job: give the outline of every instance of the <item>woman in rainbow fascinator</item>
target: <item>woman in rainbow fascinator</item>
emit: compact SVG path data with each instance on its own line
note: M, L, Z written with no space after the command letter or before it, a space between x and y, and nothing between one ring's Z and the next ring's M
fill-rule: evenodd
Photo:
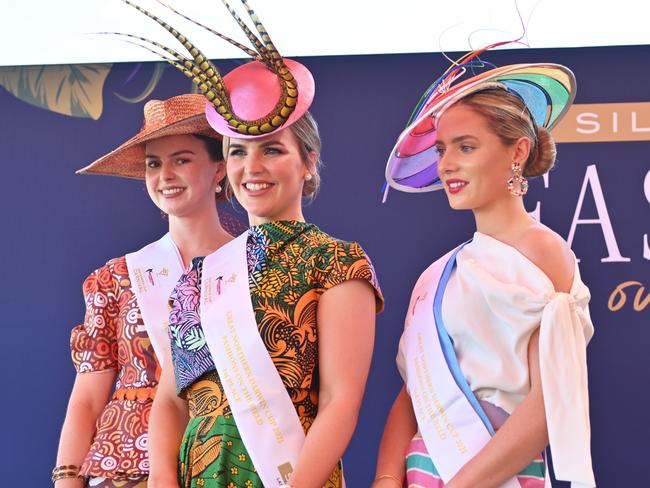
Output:
M567 111L575 95L575 78L568 68L553 64L521 64L489 69L462 80L466 70L486 68L478 58L485 49L462 57L426 92L391 153L386 170L388 186L405 192L424 192L444 189L452 209L473 211L477 230L471 239L434 262L417 280L408 309L396 362L405 384L396 398L384 429L373 487L519 487L528 488L550 486L551 482L542 453L550 443L556 479L571 481L573 487L595 487L591 463L586 347L594 331L588 311L589 291L581 281L576 259L565 240L527 214L522 201L528 187L527 177L540 176L552 168L557 152L549 131Z
M262 24L247 3L243 1L260 37L255 35L224 0L255 49L241 47L255 59L221 77L215 66L183 35L156 16L136 6L138 10L159 23L179 40L191 57L145 39L128 36L163 54L166 59L193 80L207 98L206 113L211 126L223 136L229 186L227 190L247 211L251 229L217 252L194 260L172 293L169 326L172 353L165 361L174 368L164 369L151 417L151 487L247 487L341 488L345 485L340 459L354 431L372 355L375 315L384 304L371 262L359 244L334 238L303 219L302 203L318 191L321 142L316 123L308 111L314 96L314 79L304 65L280 56Z

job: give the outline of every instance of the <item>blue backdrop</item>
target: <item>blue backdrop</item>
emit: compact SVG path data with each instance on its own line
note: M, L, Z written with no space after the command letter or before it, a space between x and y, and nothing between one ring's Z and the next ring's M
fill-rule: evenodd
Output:
M155 75L155 65L113 65L102 88L103 110L98 120L64 115L31 105L0 88L0 147L3 187L0 198L3 220L1 293L3 345L0 366L4 399L1 409L3 439L1 444L2 486L48 486L60 429L74 375L68 345L70 329L83 320L82 282L86 275L110 258L136 249L163 234L167 228L140 182L108 177L74 176L74 172L134 134L141 127L143 102L129 103L114 95L137 96ZM450 211L443 193L413 195L391 192L387 205L379 202L385 162L395 140L422 91L448 65L439 54L308 58L301 60L314 72L318 93L312 109L321 127L324 149L323 187L318 199L306 209L307 218L337 237L360 241L374 261L387 302L386 311L378 317L374 360L358 428L345 456L348 486L368 487L373 477L376 453L386 415L401 383L393 361L410 290L419 274L433 260L471 235L474 223L470 213ZM580 219L602 218L593 193L597 176L618 248L628 262L601 262L609 255L601 225L578 224L572 247L581 260L583 278L593 291L591 308L596 332L588 350L594 466L599 487L641 486L646 472L650 423L647 419L649 357L649 306L635 312L632 301L640 285L628 287L627 302L617 311L609 310L608 301L617 284L633 280L650 287L650 255L643 257L643 234L650 234L650 141L560 144L557 168L550 173L547 188L542 178L533 181L526 201L530 211L540 202L541 220L567 238L588 170L589 174ZM526 61L554 61L573 67L579 81L577 103L650 101L650 68L637 60L649 59L650 47L498 51L485 57L498 65ZM165 98L190 90L188 81L171 69L166 69L151 96ZM10 90L26 99L27 77ZM235 62L220 64L227 72ZM44 104L35 94L33 103Z

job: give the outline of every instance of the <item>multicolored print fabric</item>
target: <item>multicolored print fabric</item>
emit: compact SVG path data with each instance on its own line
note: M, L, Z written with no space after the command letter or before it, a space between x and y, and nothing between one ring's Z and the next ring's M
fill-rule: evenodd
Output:
M110 261L87 278L83 285L86 307L86 314L84 324L74 328L71 335L71 350L73 363L80 374L112 371L116 373L116 394L104 409L97 422L95 438L81 468L81 474L87 476L124 479L148 475L149 465L147 450L147 426L154 390L157 385L157 364L151 343L146 333L135 295L132 291L125 259L121 257Z
M203 263L203 258L194 258L190 269L180 279L170 297L172 305L170 313L169 328L177 391L179 394L203 374L215 368L200 323L200 279Z
M251 298L260 334L294 404L305 431L309 431L318 409L318 335L316 310L320 296L327 290L347 280L360 279L367 281L375 292L378 312L383 308L383 299L371 262L357 243L340 241L324 233L312 224L290 221L279 221L252 227L249 231L247 254ZM172 353L178 392L188 399L192 419L186 431L180 455L180 479L183 487L222 486L262 488L262 484L250 462L250 458L241 439L203 336L199 313L200 284L203 259L195 259L191 269L182 277L171 297L170 333L172 342ZM338 488L343 485L340 465L331 475L327 488Z

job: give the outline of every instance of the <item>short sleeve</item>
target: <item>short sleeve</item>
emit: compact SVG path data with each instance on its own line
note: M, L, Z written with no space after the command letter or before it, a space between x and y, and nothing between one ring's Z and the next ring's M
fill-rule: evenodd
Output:
M72 360L78 373L112 370L118 369L116 325L119 313L118 296L121 285L119 275L114 272L115 261L111 261L88 276L82 285L86 308L84 323L72 329L70 343Z
M319 276L319 280L323 289L327 290L346 281L356 279L367 281L374 291L377 313L382 312L384 305L384 301L375 270L368 256L359 244L355 242L348 242L337 240L333 240L319 248L319 259L316 263L315 271Z

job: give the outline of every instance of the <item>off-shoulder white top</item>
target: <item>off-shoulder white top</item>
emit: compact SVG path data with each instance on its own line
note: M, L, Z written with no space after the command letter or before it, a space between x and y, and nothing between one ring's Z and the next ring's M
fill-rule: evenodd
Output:
M570 293L556 292L550 279L540 268L513 247L478 231L472 240L457 254L457 265L449 280L442 303L442 317L447 330L453 341L460 367L472 390L480 400L486 400L511 414L529 392L528 346L532 335L539 327L540 369L550 444L557 479L574 481L574 486L595 486L591 464L586 355L586 346L594 332L588 308L591 293L580 278L577 262ZM397 365L406 382L401 343Z

